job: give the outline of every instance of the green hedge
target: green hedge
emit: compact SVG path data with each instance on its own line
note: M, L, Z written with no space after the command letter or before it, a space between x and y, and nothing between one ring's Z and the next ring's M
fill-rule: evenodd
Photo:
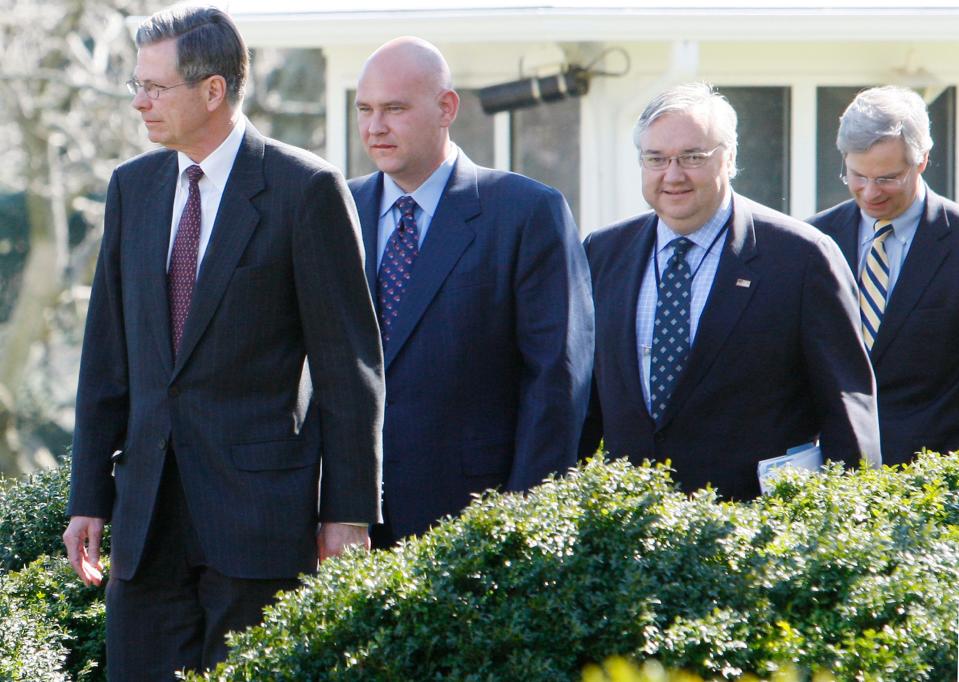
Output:
M61 537L67 522L65 510L69 486L69 460L58 469L38 474L19 481L4 481L0 491L0 680L21 680L28 682L43 680L80 680L95 682L105 679L102 663L105 652L105 622L102 589L84 586L73 572L66 559Z
M674 489L664 469L594 461L563 479L546 483L527 496L489 494L476 502L459 518L392 552L369 556L358 553L325 564L303 589L285 595L267 615L264 626L235 636L229 660L203 679L228 680L576 680L585 666L615 654L637 659L656 658L665 665L717 679L735 679L748 670L767 677L788 661L807 671L827 669L839 680L946 680L955 676L959 577L959 465L956 457L925 456L907 469L785 476L772 495L752 504L718 503L710 491L689 498Z
M66 507L69 490L69 459L60 468L34 475L20 481L5 480L0 482L0 572L18 570L43 555L63 553L62 534L67 524Z
M806 671L829 670L837 680L953 680L957 666L956 621L959 610L959 456L924 455L910 467L844 474L835 469L822 476L786 475L772 495L751 504L718 503L710 491L689 498L675 490L664 468L592 461L563 479L546 482L527 496L487 494L460 517L391 552L351 555L329 562L300 590L286 594L267 615L265 625L235 636L229 660L203 680L579 680L585 666L616 655L635 660L656 659L669 668L682 668L709 679L735 679L748 670L768 678L789 662ZM0 492L0 680L98 680L103 678L103 590L83 587L67 566L60 543L68 469L24 481Z

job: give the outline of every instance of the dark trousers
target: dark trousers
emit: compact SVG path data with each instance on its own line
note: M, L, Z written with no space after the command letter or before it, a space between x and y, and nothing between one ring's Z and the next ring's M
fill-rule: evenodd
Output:
M297 578L263 580L231 578L206 565L201 546L189 515L173 452L168 452L157 502L143 557L133 579L127 581L110 578L106 590L107 638L107 671L110 682L146 682L175 680L174 671L208 669L225 659L227 651L224 636L228 631L240 631L261 621L263 607L273 602L277 591L297 588Z

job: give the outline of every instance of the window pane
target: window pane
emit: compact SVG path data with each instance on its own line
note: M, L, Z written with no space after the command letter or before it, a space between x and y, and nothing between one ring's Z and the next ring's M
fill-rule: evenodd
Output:
M817 89L817 210L823 210L849 198L849 192L839 179L842 158L835 144L841 115L857 93L869 86L854 87L822 87ZM935 144L930 154L930 161L923 176L932 189L942 195L954 199L955 175L955 125L956 87L949 87L929 105L932 138Z
M478 97L473 90L456 90L460 96L460 108L456 120L451 128L451 136L454 141L476 164L492 167L494 154L494 128L493 119L482 112ZM362 146L357 127L357 117L355 107L355 90L350 90L347 95L348 119L348 160L347 177L355 177L365 175L376 170L375 166L369 159Z
M736 191L756 201L785 213L789 213L790 157L790 89L786 87L721 87L720 92L725 95L736 111L738 119L738 142L737 165L740 171L732 182Z
M580 103L578 99L569 99L514 111L511 115L512 141L512 169L556 188L565 195L574 216L578 221L580 165Z

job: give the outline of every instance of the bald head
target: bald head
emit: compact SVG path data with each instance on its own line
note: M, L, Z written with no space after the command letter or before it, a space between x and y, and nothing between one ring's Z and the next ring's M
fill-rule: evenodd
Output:
M449 66L438 48L428 41L412 36L404 36L389 41L376 50L366 61L360 75L361 81L369 70L383 69L393 73L401 73L423 83L428 88L437 92L452 89L452 80Z
M452 87L449 67L439 50L429 42L413 37L401 37L384 44L368 58L360 74L356 95L356 103L359 131L368 155L380 170L388 174L405 192L412 193L438 168L450 151L449 127L455 119L460 99Z

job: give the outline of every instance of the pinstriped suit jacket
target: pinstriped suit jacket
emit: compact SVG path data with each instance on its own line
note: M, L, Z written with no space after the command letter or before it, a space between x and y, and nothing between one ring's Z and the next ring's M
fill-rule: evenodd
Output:
M190 512L208 562L222 574L245 578L282 578L313 570L316 564L315 532L317 520L371 522L379 518L380 459L383 398L382 356L376 322L363 273L363 257L354 205L337 170L309 153L266 139L249 125L222 198L206 254L199 273L178 356L174 359L171 345L165 269L177 168L175 152L155 150L120 165L113 175L108 192L104 235L89 309L80 371L69 514L112 518L112 573L123 580L134 576L143 548L167 451L175 453ZM305 355L309 360L315 394L300 429L294 423L298 382ZM110 456L116 450L123 450L112 476Z

